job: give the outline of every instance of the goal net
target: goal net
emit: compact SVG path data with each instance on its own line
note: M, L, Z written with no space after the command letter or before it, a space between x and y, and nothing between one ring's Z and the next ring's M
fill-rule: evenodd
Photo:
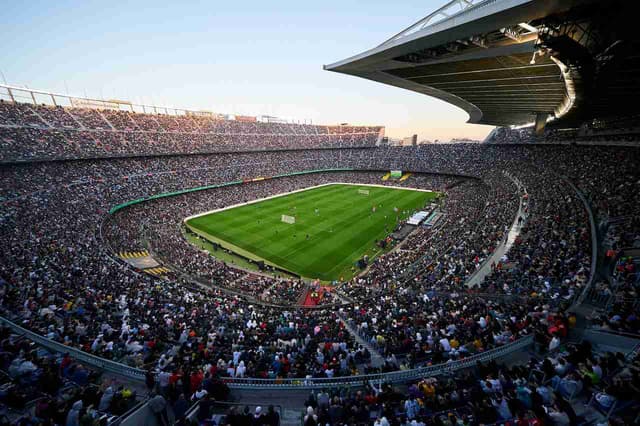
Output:
M358 189L358 194L363 195L364 195L368 196L369 194L369 190L367 189Z
M291 224L295 224L295 218L294 216L284 215L284 213L281 217L281 221L285 223Z

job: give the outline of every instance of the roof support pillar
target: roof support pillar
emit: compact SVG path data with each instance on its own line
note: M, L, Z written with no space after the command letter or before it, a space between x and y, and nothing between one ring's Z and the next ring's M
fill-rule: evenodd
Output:
M538 136L543 136L546 125L547 119L549 115L549 113L537 113L536 115L535 128L535 135Z

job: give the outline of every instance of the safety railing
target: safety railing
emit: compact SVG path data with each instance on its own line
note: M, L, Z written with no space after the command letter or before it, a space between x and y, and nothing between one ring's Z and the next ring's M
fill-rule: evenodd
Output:
M533 344L533 336L526 336L514 342L460 360L408 370L404 370L385 373L377 373L343 377L325 378L292 378L270 379L246 378L233 378L223 379L228 386L233 387L252 389L260 388L297 389L308 389L341 386L351 387L364 385L373 382L403 383L429 377L452 373L461 370L474 367L479 362L485 362L503 357L524 349Z
M596 275L596 271L598 254L598 238L594 215L589 202L581 191L565 176L560 176L574 191L583 204L584 207L588 215L590 225L591 241L592 248L591 255L590 276L584 288L576 299L572 308L583 303L589 291L592 287Z
M450 0L449 2L427 16L383 42L379 47L386 46L410 36L427 28L433 27L437 24L441 24L454 22L462 16L470 14L482 7L495 3L499 0Z
M309 389L333 387L337 386L346 387L355 387L365 385L371 382L403 383L429 377L442 375L473 367L479 362L486 362L504 357L527 348L533 343L533 335L528 335L513 342L481 353L475 354L463 359L409 370L331 378L278 378L272 379L250 378L221 378L230 388L243 389ZM0 315L0 324L10 328L14 333L24 336L39 345L53 352L62 353L68 353L71 357L88 366L106 371L131 380L141 382L145 381L145 370L102 358L46 338L19 325Z
M267 115L247 116L237 114L219 113L210 111L190 109L131 102L127 100L116 99L92 98L85 96L77 96L52 92L44 90L33 89L0 83L0 98L6 102L21 103L36 105L45 105L53 107L66 107L129 112L133 113L156 114L175 116L207 117L213 120L227 120L232 119L240 121L259 122L271 122L285 125L290 124L313 124L312 119L296 120L289 118L284 119Z
M1 316L0 317L0 324L9 328L15 333L24 336L38 345L57 353L67 353L73 358L82 363L92 367L134 380L144 382L145 378L145 371L140 369L96 356L80 350L46 338L19 325Z

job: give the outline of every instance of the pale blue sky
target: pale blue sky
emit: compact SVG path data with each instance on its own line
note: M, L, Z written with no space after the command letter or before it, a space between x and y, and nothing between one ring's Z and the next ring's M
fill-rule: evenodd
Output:
M461 136L483 138L491 127L464 124L468 115L458 108L426 96L354 77L324 71L321 65L332 63L373 47L443 4L446 0L407 0L400 2L375 0L271 1L192 1L188 2L132 1L0 1L0 38L2 42L0 69L11 84L60 92L95 97L128 99L137 102L251 115L268 114L326 124L341 122L385 125L389 136L402 137L418 132L420 139L447 139Z

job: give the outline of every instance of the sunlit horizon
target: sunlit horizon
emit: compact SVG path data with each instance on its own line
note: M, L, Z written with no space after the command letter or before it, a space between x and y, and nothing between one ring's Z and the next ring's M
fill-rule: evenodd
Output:
M0 67L4 81L10 85L99 99L120 99L142 104L255 116L270 115L296 121L323 124L349 123L385 126L387 136L398 139L418 133L418 140L448 140L454 138L484 139L492 126L466 124L468 115L457 107L427 96L350 76L324 71L322 66L367 50L441 6L443 1L407 1L400 5L375 0L367 2L331 1L313 4L284 1L277 5L254 2L212 5L206 1L162 5L155 2L33 2L25 4L5 2L0 31L6 45Z

